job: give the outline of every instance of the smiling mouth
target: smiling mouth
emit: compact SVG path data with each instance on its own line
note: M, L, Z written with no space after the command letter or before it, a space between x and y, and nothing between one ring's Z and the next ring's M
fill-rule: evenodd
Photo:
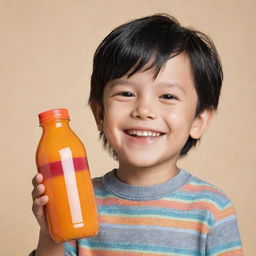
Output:
M154 131L150 131L134 130L125 130L124 132L128 135L134 137L159 137L165 133L163 133Z

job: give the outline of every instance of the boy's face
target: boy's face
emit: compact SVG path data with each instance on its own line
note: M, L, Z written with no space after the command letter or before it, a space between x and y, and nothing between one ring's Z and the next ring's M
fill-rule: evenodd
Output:
M196 139L200 138L211 116L211 111L206 110L195 117L197 102L197 96L193 81L189 58L184 54L180 54L175 57L171 58L162 69L155 80L153 80L153 70L143 71L137 73L128 79L126 76L112 81L107 84L105 88L103 97L104 103L103 124L99 128L105 135L108 141L118 155L120 166L133 167L157 167L170 168L170 166L175 166L181 151L189 136ZM101 108L97 105L92 107L96 119L99 123Z

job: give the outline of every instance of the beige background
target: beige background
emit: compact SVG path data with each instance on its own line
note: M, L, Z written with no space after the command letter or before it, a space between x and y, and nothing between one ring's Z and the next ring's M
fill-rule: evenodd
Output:
M225 76L218 114L203 139L199 148L190 153L180 164L194 174L214 184L224 190L233 202L237 211L245 255L250 256L256 255L256 240L255 222L256 216L255 197L256 193L255 158L255 101L256 91L255 87L256 35L255 29L256 1L252 0L157 0L116 0L100 1L75 0L71 1L57 0L0 0L0 97L1 133L0 226L0 247L1 255L25 255L37 245L38 226L31 212L31 179L36 171L34 155L41 131L38 125L37 114L42 111L57 107L67 107L71 115L73 128L84 142L87 148L92 176L99 176L117 165L102 149L97 139L96 127L87 104L93 53L100 42L114 27L131 19L159 12L166 12L178 18L183 25L192 26L207 33L214 41L222 58Z

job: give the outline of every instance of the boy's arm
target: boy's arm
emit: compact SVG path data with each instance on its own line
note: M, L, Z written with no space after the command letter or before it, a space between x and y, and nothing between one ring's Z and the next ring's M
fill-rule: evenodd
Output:
M48 255L55 256L64 256L64 244L62 243L57 243L47 234L42 231L40 231L38 246L36 250L35 256L50 256Z
M75 240L63 243L54 243L56 242L50 238L47 234L45 235L42 230L40 232L38 246L36 250L32 251L29 255L30 256L45 256L43 255L52 256L70 256L68 255L76 256L77 254L77 241Z
M224 255L243 256L243 254L240 236L238 228L237 220L233 206L229 203L219 214L211 230L207 236L207 247L206 254L207 256L216 255Z

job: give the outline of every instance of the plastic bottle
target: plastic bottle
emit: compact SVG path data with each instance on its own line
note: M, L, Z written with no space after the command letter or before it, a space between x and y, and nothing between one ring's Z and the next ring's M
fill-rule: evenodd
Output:
M50 234L56 242L60 242L92 236L96 235L98 231L98 218L97 211L85 148L82 143L76 135L71 129L69 125L69 114L67 109L52 109L39 114L40 127L44 130L38 146L36 154L36 162L38 170L45 177L43 182L46 188L45 194L49 196L49 201L46 206L46 213Z

